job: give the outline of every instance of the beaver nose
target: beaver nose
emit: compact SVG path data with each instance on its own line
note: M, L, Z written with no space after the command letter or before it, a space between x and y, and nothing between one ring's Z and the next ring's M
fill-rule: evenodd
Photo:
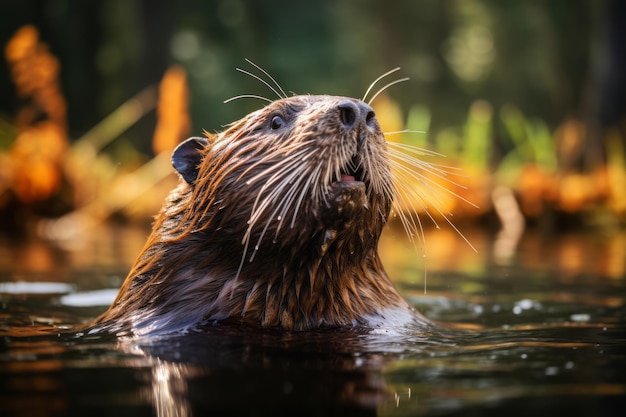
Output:
M340 119L345 128L350 129L361 123L365 123L366 125L371 127L375 118L375 114L372 108L365 103L345 100L338 105L340 112Z

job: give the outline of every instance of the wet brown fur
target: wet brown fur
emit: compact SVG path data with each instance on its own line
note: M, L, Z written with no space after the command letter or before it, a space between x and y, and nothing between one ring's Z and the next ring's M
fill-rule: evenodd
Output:
M328 327L372 326L372 322L383 322L395 313L420 318L397 292L385 272L377 251L378 240L389 215L394 195L385 139L376 119L361 120L352 128L345 128L338 107L349 100L364 112L367 106L357 100L331 96L296 96L275 101L229 126L225 131L207 139L207 145L199 151L201 160L194 183L183 181L169 196L155 222L152 233L111 307L93 323L93 328L120 334L159 334L190 328L202 323L226 322L295 330L307 330ZM339 181L346 170L358 171L363 182ZM285 124L276 130L272 125L275 115Z

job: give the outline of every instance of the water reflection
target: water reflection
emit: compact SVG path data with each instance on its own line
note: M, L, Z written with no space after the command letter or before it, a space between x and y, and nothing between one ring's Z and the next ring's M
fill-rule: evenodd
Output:
M626 242L623 234L553 236L523 235L514 254L504 262L496 253L494 241L484 234L463 230L480 252L474 254L453 232L441 231L427 235L427 257L425 262L412 246L391 233L385 234L380 250L388 270L403 294L439 326L425 335L409 331L394 335L365 335L352 332L280 333L213 327L204 332L151 340L122 340L84 335L59 335L54 326L74 326L89 320L107 307L100 291L116 289L145 236L145 230L122 230L85 239L85 247L59 248L44 242L0 243L0 334L0 415L83 415L98 412L123 415L310 415L511 415L532 414L609 415L626 393L624 381L626 326L624 265ZM423 285L425 267L428 272L427 294ZM45 268L32 263L45 258Z
M157 416L169 417L176 416L187 416L191 415L191 405L186 397L188 392L188 385L186 379L194 376L194 369L189 366L181 364L173 364L166 362L161 362L157 361L152 368L152 399Z
M542 416L559 409L563 397L587 407L604 399L610 402L626 394L623 373L626 358L619 343L626 337L625 328L589 326L508 330L470 331L441 328L427 335L408 334L398 337L341 332L327 332L287 334L217 327L198 333L152 340L117 340L113 338L80 337L5 339L0 370L0 381L7 390L1 395L0 411L18 415L32 415L33 411L42 411L47 401L58 406L53 413L42 415L90 413L99 406L114 414L174 416L199 415L434 415L454 413L480 406L484 415L503 415L514 411L518 398L541 399Z
M238 415L376 415L376 407L387 394L380 371L382 359L376 355L360 356L357 339L347 335L340 337L317 335L303 339L301 335L282 336L257 333L218 331L158 341L131 347L135 353L141 353L151 360L152 372L151 401L159 416L200 415L212 413Z

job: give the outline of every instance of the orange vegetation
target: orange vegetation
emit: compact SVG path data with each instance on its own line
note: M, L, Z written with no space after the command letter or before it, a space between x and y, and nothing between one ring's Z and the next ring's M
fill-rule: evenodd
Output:
M24 103L16 115L16 123L18 134L7 156L3 158L6 163L0 168L3 172L0 177L9 181L0 185L0 193L12 190L17 199L23 204L47 200L60 192L63 182L63 157L69 145L66 126L66 104L58 81L60 69L59 62L49 51L47 46L40 42L37 30L29 25L18 30L7 44L5 52L18 97Z
M186 74L184 69L179 66L172 66L167 70L162 79L159 86L159 101L157 107L157 113L158 121L154 134L152 143L153 151L157 154L164 152L170 152L189 134L190 128L190 121L188 113L188 94Z
M24 225L12 223L28 221L31 215L57 216L66 212L80 213L76 218L94 217L90 221L100 221L125 207L140 196L143 201L156 202L145 209L146 214L155 212L163 198L162 192L157 192L154 199L147 191L153 189L155 184L170 173L168 158L158 156L134 172L121 172L106 154L101 152L103 146L113 140L154 107L155 98L151 88L146 89L122 105L83 137L71 144L68 137L66 117L66 105L59 82L60 64L41 40L36 28L29 25L19 29L6 45L5 52L20 105L15 117L16 135L9 149L0 152L0 206L4 224L19 229ZM157 124L153 139L153 147L156 154L168 154L190 131L190 120L188 114L188 92L186 74L183 68L175 66L167 70L159 86L159 99L157 109Z
M142 207L134 217L146 216L157 211L165 191L153 186L170 174L169 154L190 132L187 77L183 67L173 66L166 71L158 87L157 124L151 142L156 158L132 172L123 172L101 150L154 107L156 100L152 85L127 101L84 136L70 145L67 132L66 105L59 82L60 64L41 40L36 28L29 25L19 29L6 45L5 53L20 105L15 118L16 135L9 149L0 153L0 211L19 214L20 221L31 213L56 216L67 210L79 211L97 223L114 212ZM398 104L383 92L373 103L378 118L390 140L439 151L447 154L447 158L434 154L424 156L424 161L446 172L443 176L422 171L424 178L412 185L422 191L431 212L454 213L454 219L482 216L492 209L492 190L499 186L510 189L526 218L537 218L547 211L583 213L599 209L622 221L626 215L626 160L622 134L616 130L603 139L608 161L589 161L587 171L579 169L589 134L584 124L576 120L567 120L552 132L545 123L527 118L513 106L504 106L498 114L487 101L478 101L471 106L464 126L430 131L430 110L417 104L405 118ZM511 146L507 154L494 157L494 141L507 137ZM415 200L414 205L418 209L424 202ZM22 210L36 206L40 210ZM415 193L408 197L420 199ZM500 126L499 135L493 130Z
M10 72L17 89L18 98L25 100L28 104L20 109L17 118L17 127L23 129L33 125L42 115L65 130L66 122L66 106L58 80L60 71L60 65L57 59L50 53L46 44L40 42L38 32L35 27L28 25L19 29L9 41L5 50L5 54L10 67Z

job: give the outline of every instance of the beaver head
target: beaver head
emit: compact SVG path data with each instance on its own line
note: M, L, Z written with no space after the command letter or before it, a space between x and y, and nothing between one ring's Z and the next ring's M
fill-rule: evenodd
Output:
M392 317L411 320L417 315L398 294L384 271L377 252L377 246L382 229L388 219L394 195L386 141L372 108L358 99L325 96L296 96L278 100L232 124L224 132L205 138L191 138L179 145L172 155L172 164L181 177L181 184L168 197L155 223L151 236L110 309L96 321L96 326L118 333L152 334L170 332L210 322L243 323L256 326L301 330L329 327L375 326Z

